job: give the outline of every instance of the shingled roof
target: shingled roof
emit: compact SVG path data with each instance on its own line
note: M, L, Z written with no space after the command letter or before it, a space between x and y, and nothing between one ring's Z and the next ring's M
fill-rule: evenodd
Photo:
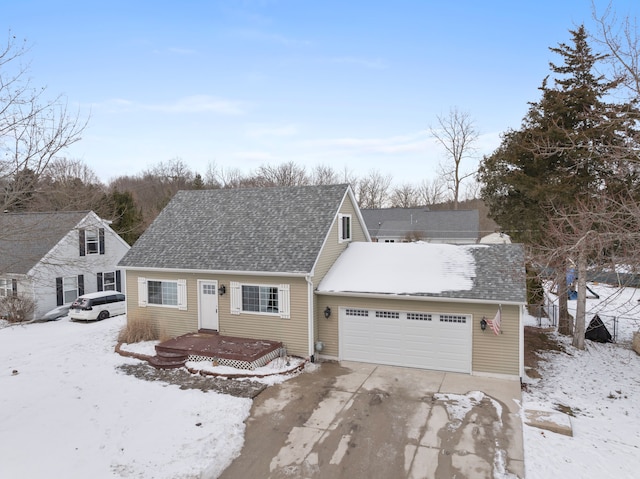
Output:
M0 213L0 273L26 274L67 234L79 224L83 218L87 216L88 211L73 212L16 213Z
M479 225L479 212L475 210L436 210L432 211L424 207L416 208L399 208L361 209L362 215L371 237L402 237L418 232L424 239L435 240L463 240L476 241L478 237Z
M242 272L288 273L302 274L311 272L333 221L348 190L348 185L312 186L179 191L119 263L124 268L139 268Z
M526 282L523 246L518 244L488 245L450 245L427 243L352 243L340 256L318 287L318 293L335 293L383 295L387 296L449 298L474 301L524 304L526 300Z

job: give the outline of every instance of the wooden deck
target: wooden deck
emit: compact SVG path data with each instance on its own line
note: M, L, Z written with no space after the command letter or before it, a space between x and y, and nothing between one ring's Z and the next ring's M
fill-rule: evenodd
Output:
M282 342L244 338L226 336L213 332L202 332L190 333L168 340L156 345L156 356L149 361L153 366L161 368L175 368L184 366L187 361L200 361L209 360L217 362L222 365L226 365L242 369L254 369L263 365L281 354L283 347Z

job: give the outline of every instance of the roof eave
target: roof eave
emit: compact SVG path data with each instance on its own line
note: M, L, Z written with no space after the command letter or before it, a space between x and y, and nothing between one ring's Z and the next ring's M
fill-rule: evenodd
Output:
M383 293L348 292L338 291L322 291L316 290L315 293L324 296L351 297L385 299L420 301L456 302L458 303L481 304L496 304L522 306L526 305L526 301L519 301L492 299L458 298L454 297L440 296L413 295L407 294Z
M255 271L227 270L192 269L186 268L171 268L153 267L125 266L119 265L118 267L126 271L166 272L177 273L211 274L214 275L234 275L257 276L295 277L305 278L311 273L305 272L277 272Z

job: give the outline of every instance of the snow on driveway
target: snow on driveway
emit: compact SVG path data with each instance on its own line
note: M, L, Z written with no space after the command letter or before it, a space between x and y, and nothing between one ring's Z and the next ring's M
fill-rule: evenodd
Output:
M117 370L118 365L139 361L114 354L117 333L125 322L124 316L93 323L74 323L64 319L56 322L0 328L0 478L114 478L198 478L203 470L207 477L217 477L239 453L243 444L244 422L250 412L251 400L196 390L180 390L178 386L142 381Z

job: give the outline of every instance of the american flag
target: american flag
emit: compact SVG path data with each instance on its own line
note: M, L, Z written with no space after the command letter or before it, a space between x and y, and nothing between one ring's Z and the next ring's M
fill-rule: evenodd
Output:
M493 320L489 320L487 321L489 325L493 331L495 335L499 335L501 331L501 308L499 308Z

